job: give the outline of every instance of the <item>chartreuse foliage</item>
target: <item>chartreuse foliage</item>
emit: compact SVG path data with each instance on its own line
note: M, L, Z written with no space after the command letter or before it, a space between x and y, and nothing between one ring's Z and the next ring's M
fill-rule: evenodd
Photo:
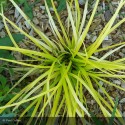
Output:
M8 34L10 38L14 45L14 47L0 46L0 50L7 50L19 52L31 58L28 60L24 60L20 61L1 58L0 59L6 61L19 65L19 68L14 68L17 72L27 71L22 78L19 79L8 93L12 91L16 87L21 84L23 80L31 75L36 75L37 77L32 82L25 84L24 88L19 92L6 104L0 107L0 114L7 108L11 108L13 113L22 105L29 102L31 103L23 111L21 110L20 118L26 115L26 114L33 106L34 108L31 115L32 117L36 116L38 117L43 116L53 117L62 116L74 117L79 116L79 117L90 116L90 111L87 105L87 100L85 92L85 89L97 103L104 116L105 117L109 117L112 115L113 109L115 105L112 99L106 89L105 86L101 86L99 82L100 81L104 82L104 84L110 87L115 87L121 91L125 91L125 89L111 82L110 78L116 78L124 81L125 75L125 62L124 64L125 58L119 59L112 61L110 61L106 58L113 53L125 46L125 42L121 42L105 48L99 48L105 37L109 34L125 21L125 18L120 21L117 24L113 25L116 18L120 10L125 3L125 1L121 0L114 14L110 20L105 26L96 40L90 46L86 47L85 43L85 39L90 27L97 9L100 0L96 0L96 2L90 18L86 25L86 19L88 3L88 0L86 1L83 14L81 13L79 5L78 0L71 0L70 2L66 2L67 6L68 15L67 20L67 25L64 25L52 1L52 5L58 22L58 28L56 25L51 14L45 0L45 4L46 8L48 14L50 25L54 35L54 38L49 38L34 25L18 6L13 0L10 0L20 13L29 23L36 33L39 35L40 39L35 38L27 33L23 30L18 27L10 20L4 16L3 12L0 14L2 17ZM38 51L20 48L14 40L8 27L7 22L32 41L41 51ZM103 50L107 50L107 53L100 58L95 57L93 53L105 51ZM120 123L124 124L124 122L118 109L116 109L115 117L119 117ZM47 124L54 123L54 120L48 119ZM98 89L102 89L103 95L98 92ZM75 124L75 119L74 121L70 120L71 124ZM32 118L28 122L28 123L32 122Z

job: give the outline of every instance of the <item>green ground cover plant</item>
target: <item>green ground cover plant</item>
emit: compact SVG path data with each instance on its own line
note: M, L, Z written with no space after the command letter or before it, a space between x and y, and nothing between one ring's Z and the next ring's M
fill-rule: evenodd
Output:
M32 20L33 18L33 6L39 2L41 0L36 0L32 3L29 3L28 0L14 0L18 5L22 5L23 6L23 10L26 15ZM9 4L9 0L1 0L0 3L1 4L3 4L3 7L4 9L10 6ZM0 8L0 10L1 10L1 9Z
M83 14L81 13L79 5L78 0L74 0L68 1L66 3L68 15L67 20L68 20L66 25L62 22L55 6L53 0L51 1L58 23L58 28L57 26L57 22L55 23L51 14L48 6L46 0L45 3L46 9L49 19L50 24L54 37L55 38L48 37L36 27L26 15L13 0L9 0L17 9L24 18L34 30L38 35L40 39L35 38L28 33L18 27L10 20L4 16L3 10L3 6L1 6L2 10L0 14L3 20L5 27L14 47L4 46L0 46L0 50L6 50L19 52L28 58L27 59L21 60L16 60L10 59L0 58L0 60L9 62L20 66L12 69L24 74L13 86L7 93L8 94L13 91L14 88L18 88L19 85L26 85L17 94L16 92L14 97L4 105L0 107L0 113L2 114L6 109L10 108L13 114L20 107L24 104L29 104L24 110L20 110L19 117L26 116L28 111L33 107L30 120L26 123L29 124L32 122L32 117L56 117L60 116L73 117L84 117L86 116L91 117L90 111L87 105L86 91L90 94L92 98L96 101L106 120L110 123L108 117L112 117L112 111L114 116L118 118L121 124L124 124L124 120L123 120L119 110L115 108L115 114L114 111L115 104L110 96L110 93L107 92L105 87L100 85L99 82L100 81L104 82L104 84L110 87L115 87L121 91L125 91L125 89L117 85L110 81L111 77L117 79L124 81L125 77L125 58L118 59L113 61L108 60L108 56L125 46L125 42L121 42L101 49L101 44L107 35L109 34L122 24L125 20L125 17L119 22L113 25L116 18L120 10L124 5L125 1L121 0L117 8L115 13L100 33L98 37L95 42L88 46L85 43L85 39L90 27L97 9L100 0L96 0L96 2L90 18L88 22L86 23L87 10L88 6L88 0L86 0ZM40 51L37 51L28 49L20 48L14 39L6 23L9 23L22 34L24 35L38 47ZM94 53L98 52L99 53L106 50L108 51L100 58L95 57ZM34 80L28 82L24 84L23 81L30 76L35 76ZM48 119L47 124L54 124L54 119ZM76 120L69 120L69 124L76 124ZM100 89L103 91L103 95L97 91ZM106 100L104 97L105 94Z
M9 94L6 96L5 96L8 91L10 90L13 85L11 84L13 84L11 80L12 76L13 78L14 72L13 70L10 66L9 68L9 63L7 62L0 62L0 103L1 101L0 106L1 106L9 101L13 96L13 94ZM4 36L6 37L0 38L0 46L13 46L13 44L9 36ZM15 60L14 56L12 55L10 51L6 50L0 50L0 58L12 59ZM18 43L24 39L24 35L20 34L12 34L13 39L17 42L15 43ZM6 116L8 117L13 115L11 114L15 114L10 112L12 111L8 110L7 109L6 114L4 114L0 117L4 117ZM9 78L8 79L6 74L8 74ZM18 90L19 92L19 89L15 89Z
M40 0L36 0L32 3L29 3L28 0L14 0L18 5L22 5L23 6L23 10L26 15L32 20L33 18L33 9L34 5L38 3L39 1L40 3ZM66 0L57 0L55 1L59 4L58 5L57 11L60 12L66 8ZM0 3L1 4L2 2L3 6L4 9L8 7L6 6L10 6L8 4L9 0L1 0ZM52 7L51 0L46 0L46 1L48 5L48 7Z
M55 0L57 3L58 4L57 11L60 12L65 9L66 9L66 0ZM51 0L46 0L48 7L52 7L52 5Z
M0 46L13 46L13 44L9 36L4 36L6 37L0 38ZM0 50L0 57L9 58L14 58L9 51L5 50ZM15 43L18 43L24 39L26 37L24 35L20 34L12 34L13 39L17 42ZM4 41L4 42L3 43L3 41Z
M118 107L118 101L119 101L118 97L116 97L115 104L111 117L109 117L109 123L106 125L113 125L114 123L115 116L117 105ZM91 114L92 120L94 121L95 125L105 125L106 123L102 121L92 113Z

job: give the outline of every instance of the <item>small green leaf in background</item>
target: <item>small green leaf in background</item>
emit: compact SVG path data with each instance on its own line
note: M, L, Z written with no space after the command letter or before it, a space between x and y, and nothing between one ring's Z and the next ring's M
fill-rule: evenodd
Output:
M32 20L33 18L33 10L31 6L31 4L30 6L26 0L24 3L24 11L27 16Z
M112 114L110 118L109 117L109 121L108 125L113 125L113 123L115 116L116 111L118 104L118 97L116 97L115 106L114 106ZM105 124L92 113L90 113L93 121L94 121L95 125L103 125Z
M119 100L117 96L116 98L115 105L113 111L108 125L113 125L113 123L115 116L116 111L118 104L118 100Z
M8 114L4 114L1 116L0 117L9 117L7 118L11 117L15 117L15 114L14 113L10 113Z
M13 59L14 58L10 53L9 51L5 50L0 50L0 58Z
M0 96L0 101L1 103L4 99L4 96Z
M0 4L6 4L7 2L7 0L0 0Z
M2 38L0 38L0 46L12 46L10 47L14 46L10 38L8 37L10 36L6 36ZM14 59L12 58L15 58L11 55L9 51L5 50L0 50L0 58ZM24 35L20 34L12 34L13 37L16 43L18 43L24 39L26 37Z
M0 82L3 84L0 84L0 92L1 90L3 95L7 93L9 90L9 84L6 84L7 80L6 77L3 82L3 79L0 79L1 81Z
M22 4L26 1L24 0L13 0L16 2L20 4Z
M46 0L48 7L52 7L51 0Z
M5 84L6 84L7 80L4 76L0 74L0 83Z
M65 9L66 9L66 0L56 0L56 1L58 4L57 11L60 12ZM46 0L48 7L52 7L51 0Z
M7 68L9 72L9 73L12 77L14 74L14 70L11 68Z
M31 5L26 1L28 0L16 0L14 1L18 3L16 4L22 4L24 8L24 12L32 21L33 17L33 10L32 5Z
M13 46L13 44L10 38L8 37L10 36L6 36L2 38L0 38L0 46ZM20 42L21 41L25 38L24 35L20 34L12 34L13 37L16 43Z
M91 117L95 124L96 125L104 125L104 123L99 119L97 119L99 118L95 116L94 113L91 112L90 115L91 113Z
M5 68L3 67L6 65L2 64L0 66L0 73L2 73L3 72Z
M1 3L4 9L7 4L7 0L0 0L0 13L1 11Z
M4 103L7 103L11 98L14 97L14 94L11 94L11 93L7 94L6 96L5 95L3 96L3 93L2 93L2 96L0 96L0 105L2 103L4 104ZM6 93L5 94L6 94Z
M58 4L58 6L57 11L60 12L65 9L66 9L66 0L57 0Z

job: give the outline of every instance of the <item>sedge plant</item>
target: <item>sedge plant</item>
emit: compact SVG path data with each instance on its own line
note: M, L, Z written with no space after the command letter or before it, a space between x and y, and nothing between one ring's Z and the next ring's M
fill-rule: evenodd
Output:
M105 26L98 36L94 43L88 46L85 42L87 34L94 18L98 5L100 1L96 0L95 5L91 14L89 21L86 21L87 12L88 6L88 0L86 0L83 13L82 14L81 10L79 6L78 0L72 0L66 2L68 15L67 19L67 23L62 22L60 16L57 11L55 6L53 0L51 0L53 9L56 17L56 21L54 20L45 0L46 11L48 15L49 21L50 26L54 37L49 37L37 28L30 20L26 15L13 0L9 0L16 8L33 29L39 37L39 39L29 35L29 33L16 26L16 24L10 20L4 15L3 10L0 14L2 18L7 32L10 38L14 45L14 47L0 46L0 49L5 50L15 51L21 53L28 58L25 60L13 60L2 58L0 60L6 61L17 65L20 67L12 68L16 71L24 73L24 74L13 86L7 94L13 91L13 89L17 87L22 84L24 80L30 76L36 76L35 79L30 82L26 81L25 85L23 89L17 93L15 93L14 97L6 104L0 107L0 113L4 112L8 107L14 112L20 107L25 104L29 104L24 110L20 110L19 118L23 118L32 107L33 109L30 120L26 122L29 124L32 122L32 117L47 117L65 117L84 117L86 116L91 117L90 112L87 101L86 93L90 95L96 102L100 109L104 117L111 117L113 110L113 108L115 105L110 95L106 90L105 86L101 86L99 82L102 81L106 86L111 87L115 87L121 91L125 91L125 89L113 83L110 79L114 78L119 80L124 81L125 75L125 58L118 59L112 61L107 58L112 54L125 46L125 42L121 42L101 49L101 45L107 35L109 34L122 24L125 20L125 17L120 21L114 25L114 22L117 17L118 13L125 3L125 1L121 0L114 14L109 21ZM11 33L8 27L7 23L8 23L29 39L40 51L21 48L19 46L13 38ZM120 122L124 124L120 111L116 109L115 117L118 117ZM104 51L108 51L100 58L94 56L94 53L99 53ZM54 120L48 119L47 124L54 124ZM75 119L73 120L69 120L70 123L75 124ZM103 95L97 90L101 88Z

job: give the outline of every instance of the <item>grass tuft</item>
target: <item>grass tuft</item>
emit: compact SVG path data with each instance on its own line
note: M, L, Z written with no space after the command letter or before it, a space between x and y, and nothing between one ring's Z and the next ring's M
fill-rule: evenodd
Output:
M16 93L14 97L6 104L0 107L0 113L3 113L5 109L10 108L12 109L12 112L16 112L17 109L25 104L29 104L24 110L20 110L20 118L27 115L25 114L32 108L33 110L31 114L32 117L44 117L42 116L55 117L61 116L72 117L80 117L91 116L87 101L86 92L95 100L99 107L104 117L111 117L115 105L110 95L106 90L105 86L99 85L101 80L106 86L111 87L113 86L117 88L121 91L125 91L125 89L117 85L109 80L113 78L124 81L125 77L125 58L120 59L113 61L108 60L108 56L125 46L123 41L123 43L112 45L106 48L99 48L106 36L114 30L125 21L125 19L123 19L119 22L113 26L113 24L116 18L118 13L125 3L125 1L121 0L113 16L105 26L94 43L87 47L86 47L85 43L85 39L97 10L97 8L100 0L96 0L95 6L93 10L90 19L86 25L86 19L88 4L88 0L86 1L83 14L81 13L79 5L78 0L73 0L70 2L66 2L68 15L67 20L68 23L67 26L62 22L54 4L53 0L51 0L53 9L57 18L58 23L59 27L57 27L55 22L50 12L48 5L45 0L46 10L48 14L50 25L54 34L55 38L47 37L44 33L39 30L35 26L26 15L13 0L9 0L17 9L24 18L34 30L38 35L41 39L37 39L27 33L18 27L10 20L4 16L3 11L0 15L3 19L6 26L7 33L9 34L11 41L13 41L14 47L0 46L0 50L9 50L19 52L26 56L30 59L29 61L25 60L20 61L1 58L0 59L9 62L19 65L19 67L13 69L16 71L21 72L25 75L17 81L12 88L7 94L11 92L17 86L22 84L24 80L30 76L36 76L30 83L26 83L24 87L20 92ZM32 41L40 51L39 53L35 50L30 50L21 48L16 44L6 23L8 23ZM104 50L109 51L100 58L95 57L94 53L98 52L102 52ZM122 117L118 109L116 109L115 117L118 117L120 122L124 124ZM47 124L54 124L54 120L48 119ZM69 120L70 124L74 124L77 122L74 120ZM97 91L101 88L103 94ZM32 118L28 122L29 125L32 121ZM112 47L112 51L108 50ZM25 72L22 70L25 69Z

